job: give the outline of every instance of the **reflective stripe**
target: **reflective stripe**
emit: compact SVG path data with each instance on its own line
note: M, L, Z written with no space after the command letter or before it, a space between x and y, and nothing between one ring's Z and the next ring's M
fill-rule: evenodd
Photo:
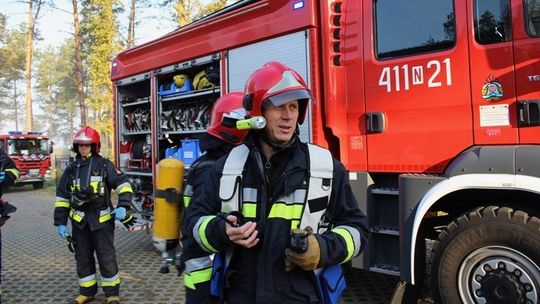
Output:
M11 172L15 177L15 181L17 181L20 177L21 174L20 171L14 168L9 168L11 169L4 169L5 172Z
M206 251L209 252L214 253L219 251L214 248L214 247L210 245L206 236L206 228L209 222L217 216L204 216L200 218L196 224L193 229L193 235L195 239L201 248Z
M92 188L94 193L99 193L99 181L92 181L91 180L90 185ZM91 177L91 179L93 178L95 177Z
M183 199L183 203L185 208L189 207L191 201L191 197L190 196L186 196L184 195Z
M56 201L54 205L55 208L68 208L70 207L70 203L66 201Z
M113 287L119 285L121 280L120 279L118 272L116 275L110 278L108 278L102 277L101 284L102 287Z
M346 244L347 252L348 252L347 256L341 263L347 262L354 256L358 255L361 243L360 232L356 229L352 227L343 225L342 226L338 226L330 231L342 236Z
M112 217L109 209L103 209L105 210L100 210L99 222L102 223L107 221L111 219L112 219Z
M207 282L211 280L212 276L212 268L208 268L206 269L200 270L189 273L188 272L184 272L184 284L186 288L189 288L194 290L196 289L195 284L197 284Z
M96 276L97 275L93 274L86 277L82 278L79 279L79 285L82 287L90 287L96 284L97 284Z
M212 266L213 262L211 258L212 255L207 255L209 256L205 256L188 260L185 263L185 271L188 272L192 272L198 270L205 269Z
M287 204L279 202L273 204L269 214L267 218L281 218L289 220L296 219L300 220L302 213L303 209L303 205L299 204Z
M71 209L69 215L69 217L73 220L77 222L81 222L83 218L85 215L85 213L81 211L77 210Z
M184 285L188 288L192 289L196 289L195 284L206 282L211 280L212 272L212 266L213 262L209 255L197 258L191 259L186 261L186 266L184 274Z
M242 213L244 216L245 217L252 218L256 218L257 210L257 204L255 203L248 203L244 202L242 206Z
M115 190L118 194L127 193L133 193L133 191L130 183L129 182L125 182L125 183L120 184Z
M253 188L249 188L245 187L247 188L243 188L243 201L248 202L256 202L257 200L257 189Z

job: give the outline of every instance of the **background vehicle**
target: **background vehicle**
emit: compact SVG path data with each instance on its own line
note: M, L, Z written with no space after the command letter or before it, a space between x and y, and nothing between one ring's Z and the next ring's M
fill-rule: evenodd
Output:
M44 182L51 178L51 161L52 145L47 135L43 132L32 132L10 131L6 133L0 133L0 148L4 150L15 163L22 175L14 186L20 186L26 184L32 184L34 189L43 188Z
M406 299L428 280L436 299L446 303L521 303L537 303L540 292L540 42L540 4L538 0L467 1L431 0L295 1L275 0L271 1L243 1L156 40L120 53L112 63L112 78L115 83L117 160L126 171L151 189L156 163L182 144L182 153L197 154L192 144L205 127L197 122L216 98L223 93L242 90L247 76L255 69L270 60L280 61L300 72L308 81L317 99L301 128L303 139L329 148L349 169L351 186L363 210L367 213L367 224L371 231L366 252L353 261L353 266L400 277L403 283L398 290ZM170 90L175 76L182 74L193 80L200 70L219 69L219 84L206 89ZM125 124L125 115L130 113L150 113L147 128L131 128ZM126 141L152 147L147 157L140 157L121 148Z

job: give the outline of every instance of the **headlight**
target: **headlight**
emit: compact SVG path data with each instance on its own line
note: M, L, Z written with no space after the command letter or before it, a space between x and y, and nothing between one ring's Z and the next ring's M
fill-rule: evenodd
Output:
M39 159L42 160L43 160L45 156L43 155L45 154L39 154Z

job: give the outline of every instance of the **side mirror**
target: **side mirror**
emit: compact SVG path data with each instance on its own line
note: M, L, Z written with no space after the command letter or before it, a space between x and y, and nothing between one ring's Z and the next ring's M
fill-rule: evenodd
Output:
M54 142L52 141L51 140L50 145L49 154L52 154L54 149L53 150Z

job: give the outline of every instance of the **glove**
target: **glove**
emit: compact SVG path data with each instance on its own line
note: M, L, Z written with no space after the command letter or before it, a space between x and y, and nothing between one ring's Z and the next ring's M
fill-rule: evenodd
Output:
M310 271L314 270L318 267L320 260L320 255L321 255L319 243L315 235L309 233L308 231L300 229L295 229L291 232L294 234L307 235L306 239L307 241L308 247L305 252L296 252L288 248L285 251L286 258L285 261L286 271L289 272L297 265L306 271Z
M69 230L67 226L65 225L59 225L58 228L58 232L59 236L63 238L63 239L67 239L67 237L69 234Z
M128 214L121 222L126 228L130 228L132 226L137 222L137 218L133 216L130 214Z
M119 208L114 209L112 213L116 214L115 215L115 219L118 220L122 221L123 220L126 218L127 211L126 208L122 207L117 207Z
M0 171L0 184L4 181L6 173L4 171Z
M118 207L113 210L112 213L115 214L115 219L120 221L126 228L130 228L132 226L136 223L137 218L128 213L125 207Z

